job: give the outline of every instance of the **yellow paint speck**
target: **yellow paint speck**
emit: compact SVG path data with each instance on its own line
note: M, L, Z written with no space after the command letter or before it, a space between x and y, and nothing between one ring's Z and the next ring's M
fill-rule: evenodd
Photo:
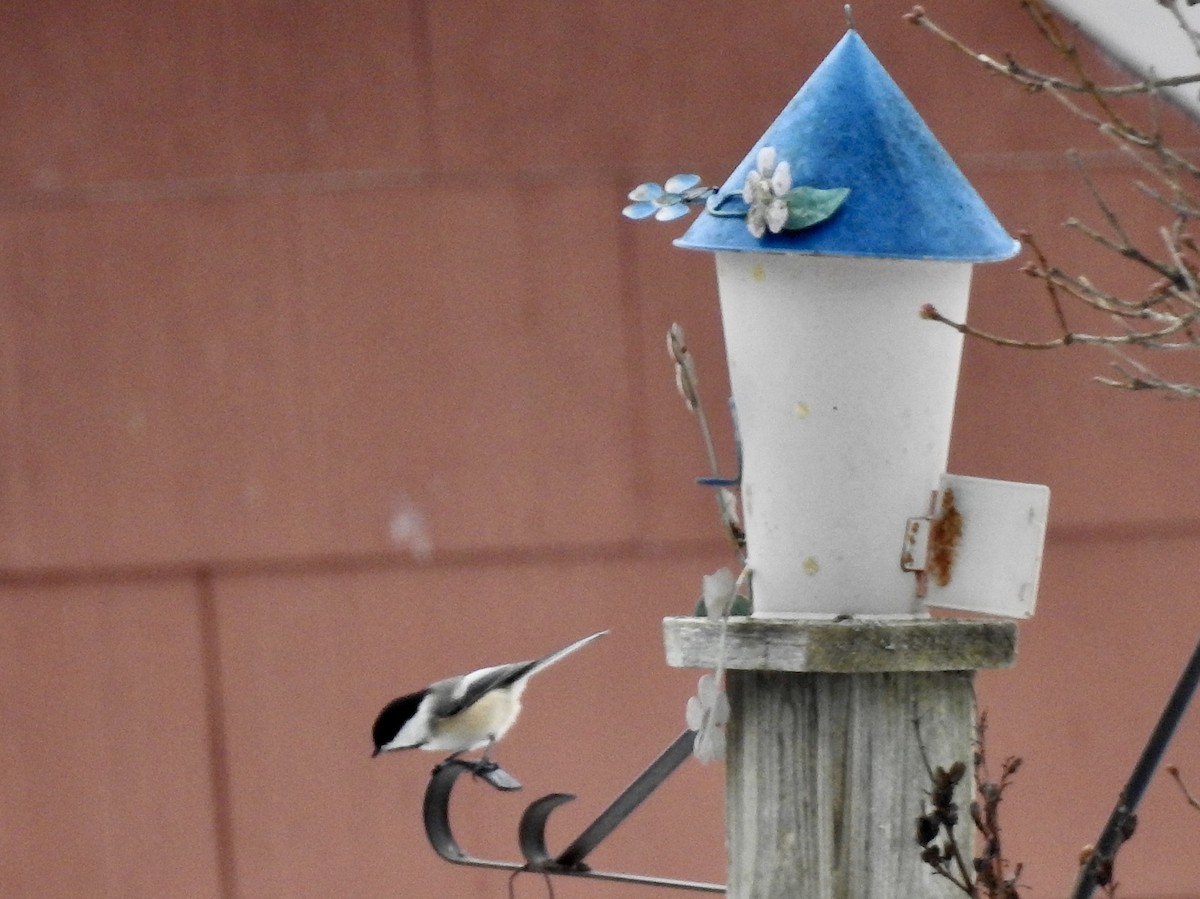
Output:
M751 272L752 279L761 282L766 280L766 273L761 263L755 263Z
M807 575L812 576L819 572L819 565L816 559L812 557L808 557L804 561L802 566L804 571Z
M803 402L796 402L793 408L794 413L797 418L807 418L809 415L811 410L807 404Z

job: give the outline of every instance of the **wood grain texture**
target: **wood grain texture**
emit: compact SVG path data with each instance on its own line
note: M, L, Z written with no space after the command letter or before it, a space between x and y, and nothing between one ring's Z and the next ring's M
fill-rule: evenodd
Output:
M1012 666L1016 649L1016 624L1010 621L947 619L916 619L894 620L866 619L833 620L730 618L723 646L725 668L740 670L851 672L976 670ZM719 622L703 618L676 617L663 620L667 659L670 666L715 668L722 645Z
M971 764L974 717L972 675L968 672L845 674L730 671L727 681L732 705L727 772L727 818L730 860L729 895L732 899L893 899L900 896L939 899L955 896L953 885L932 875L921 861L914 828L929 784L919 745L924 741L931 765L949 766L955 759ZM965 808L970 784L964 781L958 803Z

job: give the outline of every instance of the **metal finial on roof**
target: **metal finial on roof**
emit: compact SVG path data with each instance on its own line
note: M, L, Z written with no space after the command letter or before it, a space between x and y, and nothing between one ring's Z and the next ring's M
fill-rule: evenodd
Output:
M855 28L851 4L848 3L844 5L844 13L848 29L855 30Z

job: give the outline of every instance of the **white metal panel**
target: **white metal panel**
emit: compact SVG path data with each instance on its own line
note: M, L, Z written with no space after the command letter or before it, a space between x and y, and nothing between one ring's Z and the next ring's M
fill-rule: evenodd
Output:
M932 606L1016 618L1030 618L1035 608L1046 531L1050 493L1047 486L945 474L940 477L933 524L934 542L929 551L926 572L929 580L926 604ZM951 544L938 547L938 521L949 514L961 516L951 530ZM946 563L944 572L937 571L937 557Z

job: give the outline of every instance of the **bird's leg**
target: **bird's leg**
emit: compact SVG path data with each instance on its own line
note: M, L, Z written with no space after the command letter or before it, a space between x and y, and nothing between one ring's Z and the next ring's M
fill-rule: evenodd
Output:
M476 764L476 773L478 774L490 772L498 769L500 765L492 761L489 754L495 743L495 739L494 735L489 735L488 743L480 759Z
M449 764L457 759L462 754L463 750L459 750L448 756L436 765L432 772L435 774L440 771Z
M496 741L494 736L489 735L488 743L480 759L476 761L463 760L457 761L459 756L466 750L461 750L450 755L435 767L434 774L456 760L458 764L471 769L473 779L483 779L496 789L506 791L521 790L521 784L505 771L494 761L490 757L490 752Z
M509 791L521 789L521 783L505 771L490 757L490 753L496 741L494 735L489 735L488 743L480 759L474 763L473 776L484 780L498 790Z
M495 743L494 736L489 735L488 743L481 758L476 761L464 761L460 763L469 767L475 777L483 776L499 769L499 765L490 758L489 754ZM446 757L434 769L434 774L446 766L455 761L467 750L459 750Z

